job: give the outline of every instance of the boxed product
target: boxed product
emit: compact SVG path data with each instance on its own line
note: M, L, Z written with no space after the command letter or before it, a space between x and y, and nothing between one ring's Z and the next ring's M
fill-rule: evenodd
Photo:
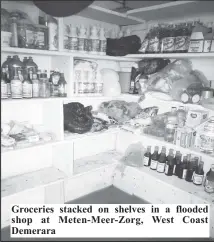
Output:
M193 128L201 124L207 120L208 118L209 112L204 110L189 110L187 114L186 125L187 127L191 127Z

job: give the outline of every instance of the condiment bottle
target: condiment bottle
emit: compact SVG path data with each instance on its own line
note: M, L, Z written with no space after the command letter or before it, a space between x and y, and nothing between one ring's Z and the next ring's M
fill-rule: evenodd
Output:
M210 169L207 173L204 181L204 188L207 193L214 193L214 164L212 164Z
M14 12L12 12L10 16L11 18L11 30L10 32L12 33L11 42L11 47L18 47L18 32L17 25L17 21L19 17L19 14L18 14Z
M30 73L29 75L27 74L25 74L24 77L23 86L23 90L22 88L23 92L23 98L32 98L32 82L30 77Z
M40 87L39 83L39 79L37 78L37 74L33 74L32 84L33 98L38 98L39 96L39 85Z
M54 51L58 50L58 27L57 20L54 18L50 16L49 15L48 22L48 36L49 50L56 50Z
M67 96L66 89L67 82L65 81L64 74L62 71L60 74L60 78L58 84L58 89L59 97L65 97Z
M180 151L176 151L176 154L174 160L175 161L174 164L174 175L178 176L178 172L180 168L181 164L181 159L182 155L181 155Z
M177 176L179 177L177 178L184 179L186 178L187 166L187 156L184 156L183 159L183 161L180 166L178 170Z
M155 170L157 169L157 165L159 156L158 152L159 150L158 146L155 146L155 148L154 152L151 156L151 160L150 169Z
M102 28L100 29L100 33L99 42L100 40L99 45L99 54L102 55L106 55L106 51L107 41L105 36L105 32L104 28Z
M91 30L90 40L89 43L90 43L89 46L90 49L89 50L91 54L98 54L99 50L99 41L98 32L96 26L93 26Z
M5 77L7 81L7 87L8 97L12 96L11 95L11 85L10 81L11 79L9 78L13 76L11 75L10 74L9 69L9 65L12 59L11 56L7 56L7 59L4 63L3 61L2 68L3 71L3 68L6 74L6 77Z
M201 161L199 162L199 166L198 166L193 174L193 183L196 185L202 185L204 176L204 171L203 169L204 163L205 162Z
M188 164L186 176L185 180L189 182L192 182L193 172L194 172L193 168L194 164L194 158L191 158L190 163Z
M18 72L18 68L14 68L14 77L11 81L11 94L12 98L16 99L21 98L22 98L22 80L19 79Z
M157 172L162 173L164 173L166 161L166 147L162 147L162 149L158 159L157 168Z
M87 51L87 46L86 48L87 44L87 40L88 42L86 34L86 28L82 25L81 25L78 38L78 48L79 52L84 53Z
M174 175L173 174L174 168L174 158L173 149L171 149L170 148L169 153L166 159L167 160L165 168L165 175L170 176Z
M8 97L7 82L7 74L4 68L2 68L1 79L1 99L7 99Z
M78 40L77 31L76 27L73 26L72 25L70 34L69 39L69 49L74 52L78 50L78 42L79 42Z
M148 146L147 149L146 154L145 152L143 162L144 166L150 166L151 160L151 146Z

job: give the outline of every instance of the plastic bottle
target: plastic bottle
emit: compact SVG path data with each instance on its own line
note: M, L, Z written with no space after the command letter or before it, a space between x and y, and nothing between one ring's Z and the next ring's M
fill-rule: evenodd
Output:
M88 40L87 39L86 33L86 29L82 24L79 31L78 42L78 51L82 53L86 53L87 49L86 44Z
M48 24L48 36L49 50L53 50L54 51L58 50L58 24L56 19L50 16L49 15Z
M98 31L96 26L93 26L91 30L90 41L89 48L90 54L98 54L99 52L99 42Z
M76 27L72 26L71 29L71 30L69 38L69 49L73 52L77 51L78 49L78 39Z
M105 32L104 28L101 28L100 30L99 45L99 54L102 55L106 55L106 51L107 41L105 36Z

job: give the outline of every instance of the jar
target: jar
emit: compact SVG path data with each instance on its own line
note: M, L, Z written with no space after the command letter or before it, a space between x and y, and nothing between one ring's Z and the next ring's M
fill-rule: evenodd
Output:
M50 16L49 15L48 28L48 37L49 41L48 42L49 50L58 50L58 27L57 20L54 18Z
M8 68L9 66L9 72L10 80L12 80L14 78L16 70L18 72L17 75L18 75L20 80L23 81L23 64L20 60L18 56L19 55L15 55L9 63Z
M30 58L24 63L24 67L28 75L30 74L31 71L33 75L34 74L37 73L38 67L36 63L34 62L32 57L28 57ZM32 76L30 76L30 77L32 81Z
M48 50L48 28L45 26L40 25L36 25L35 28L36 35L36 39L35 48L37 49Z
M203 134L200 135L201 141L200 150L205 153L213 153L214 151L214 116L210 118L205 125L204 128Z
M19 14L15 12L12 12L10 16L11 18L11 31L12 35L11 40L11 47L18 47L18 36L17 23L19 16Z
M171 143L175 140L174 139L177 125L176 127L176 125L171 123L167 123L166 125L164 137L164 140Z

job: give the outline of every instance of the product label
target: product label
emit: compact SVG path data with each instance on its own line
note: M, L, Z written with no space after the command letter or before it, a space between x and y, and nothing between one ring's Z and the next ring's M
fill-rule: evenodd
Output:
M158 162L157 167L157 171L163 173L164 172L165 164L166 163L162 163Z
M203 178L204 176L203 175L199 175L194 173L193 176L193 183L197 185L201 185L203 182Z
M76 37L70 37L72 38L68 38L70 39L69 42L69 49L72 50L78 50L78 38Z
M198 52L196 53L201 52L203 51L203 40L191 40L190 43L188 52L192 52L195 53Z
M186 178L187 170L188 169L183 169L183 174L182 178L185 179Z
M174 37L166 37L168 38L164 38L162 41L162 48L163 46L162 51L165 52L172 52L174 51L174 47L175 39Z
M7 84L5 83L1 83L1 98L8 98Z
M12 99L13 98L22 98L22 84L21 82L17 82L13 83L12 81L11 86Z
M165 166L165 172L164 170L165 174L167 174L169 169L169 165L167 163Z
M99 39L92 39L92 47L91 51L94 52L99 52Z
M37 37L34 32L35 31L29 30L27 28L26 33L26 44L28 45L32 45L35 41L37 38Z
M159 51L159 45L160 47L159 39L156 37L152 39L150 39L148 49L149 52L153 52L158 53Z
M175 40L175 50L178 51L183 51L188 49L187 45L188 43L188 38L185 36L177 36Z
M106 47L107 41L105 40L100 40L100 46L99 51L105 53L106 53Z
M33 85L33 97L39 97L39 83L33 83L32 87Z
M211 40L205 40L204 43L203 52L210 52L211 50L211 42L212 44Z
M154 170L158 169L157 168L157 161L153 160L151 160L151 163L150 168Z
M149 157L145 157L145 155L143 161L144 166L148 166L149 164Z
M31 98L32 96L32 84L26 83L26 81L23 85L23 97L26 98Z

